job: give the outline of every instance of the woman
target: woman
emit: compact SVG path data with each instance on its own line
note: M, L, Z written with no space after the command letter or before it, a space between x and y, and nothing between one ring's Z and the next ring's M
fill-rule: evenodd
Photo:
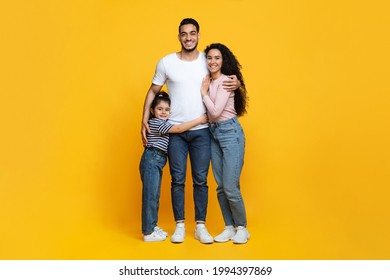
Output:
M241 66L232 52L223 44L217 43L209 45L205 50L206 59L211 78L207 77L203 79L201 92L203 97L203 101L206 107L210 124L209 128L212 136L211 157L213 173L218 186L217 191L218 200L225 223L225 227L222 233L213 239L217 242L226 242L232 239L234 244L243 244L247 242L250 236L247 227L246 212L240 189L240 177L244 160L245 137L241 126L237 117L246 113L246 106L247 104L245 84L240 70ZM223 89L222 84L223 80L228 79L227 75L236 75L237 79L241 82L241 87L235 90L230 92Z

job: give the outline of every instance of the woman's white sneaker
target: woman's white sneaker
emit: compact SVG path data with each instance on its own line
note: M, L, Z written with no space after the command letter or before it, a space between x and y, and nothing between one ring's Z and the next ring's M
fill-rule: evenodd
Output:
M238 244L243 244L247 243L247 242L250 237L250 235L248 231L245 227L241 226L238 226L236 230L236 233L232 240L233 240L233 243Z
M225 227L222 233L216 236L214 239L215 242L226 242L230 240L232 240L236 233L234 227L232 226L225 226Z

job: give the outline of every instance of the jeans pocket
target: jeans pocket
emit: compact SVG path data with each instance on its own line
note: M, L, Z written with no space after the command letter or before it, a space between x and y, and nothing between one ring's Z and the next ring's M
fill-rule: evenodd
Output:
M228 123L223 125L222 125L218 127L218 133L223 134L230 134L235 133L235 129L236 130L234 126L233 125L233 124Z

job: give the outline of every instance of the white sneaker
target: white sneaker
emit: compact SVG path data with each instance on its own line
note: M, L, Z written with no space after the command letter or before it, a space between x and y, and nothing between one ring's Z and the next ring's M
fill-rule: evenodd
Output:
M184 242L185 234L185 229L184 224L177 224L176 227L174 234L171 237L171 242L176 243L180 243Z
M223 232L214 238L214 241L219 242L226 242L230 240L232 240L236 233L234 227L232 226L225 226Z
M154 230L151 234L147 235L144 235L144 241L147 242L153 242L164 241L166 238L167 237L160 232L162 231Z
M208 244L213 243L213 237L208 233L207 229L204 224L199 224L196 226L195 235L195 239L199 240L200 242L204 244Z
M245 227L241 226L238 226L236 230L236 233L232 240L233 240L233 243L238 244L243 244L247 243L247 242L250 237L250 235L248 231Z
M168 235L168 233L159 227L157 226L155 226L154 231L158 231L162 233L163 235L167 237Z

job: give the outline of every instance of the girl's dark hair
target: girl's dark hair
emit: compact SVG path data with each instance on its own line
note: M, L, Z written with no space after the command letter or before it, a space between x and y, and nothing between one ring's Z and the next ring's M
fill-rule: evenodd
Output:
M169 96L166 92L162 91L159 91L155 96L151 104L151 111L153 112L153 111L158 104L160 104L160 102L167 102L169 105L170 107L171 101ZM151 112L151 118L153 115L153 113L152 114Z
M217 49L221 52L223 61L221 69L221 72L226 75L236 75L237 79L241 82L241 87L235 90L234 100L234 104L237 115L240 116L244 115L247 111L246 112L247 104L247 93L243 77L241 71L241 65L236 58L232 52L224 45L220 43L213 43L206 47L204 51L207 57L208 52L212 49Z

